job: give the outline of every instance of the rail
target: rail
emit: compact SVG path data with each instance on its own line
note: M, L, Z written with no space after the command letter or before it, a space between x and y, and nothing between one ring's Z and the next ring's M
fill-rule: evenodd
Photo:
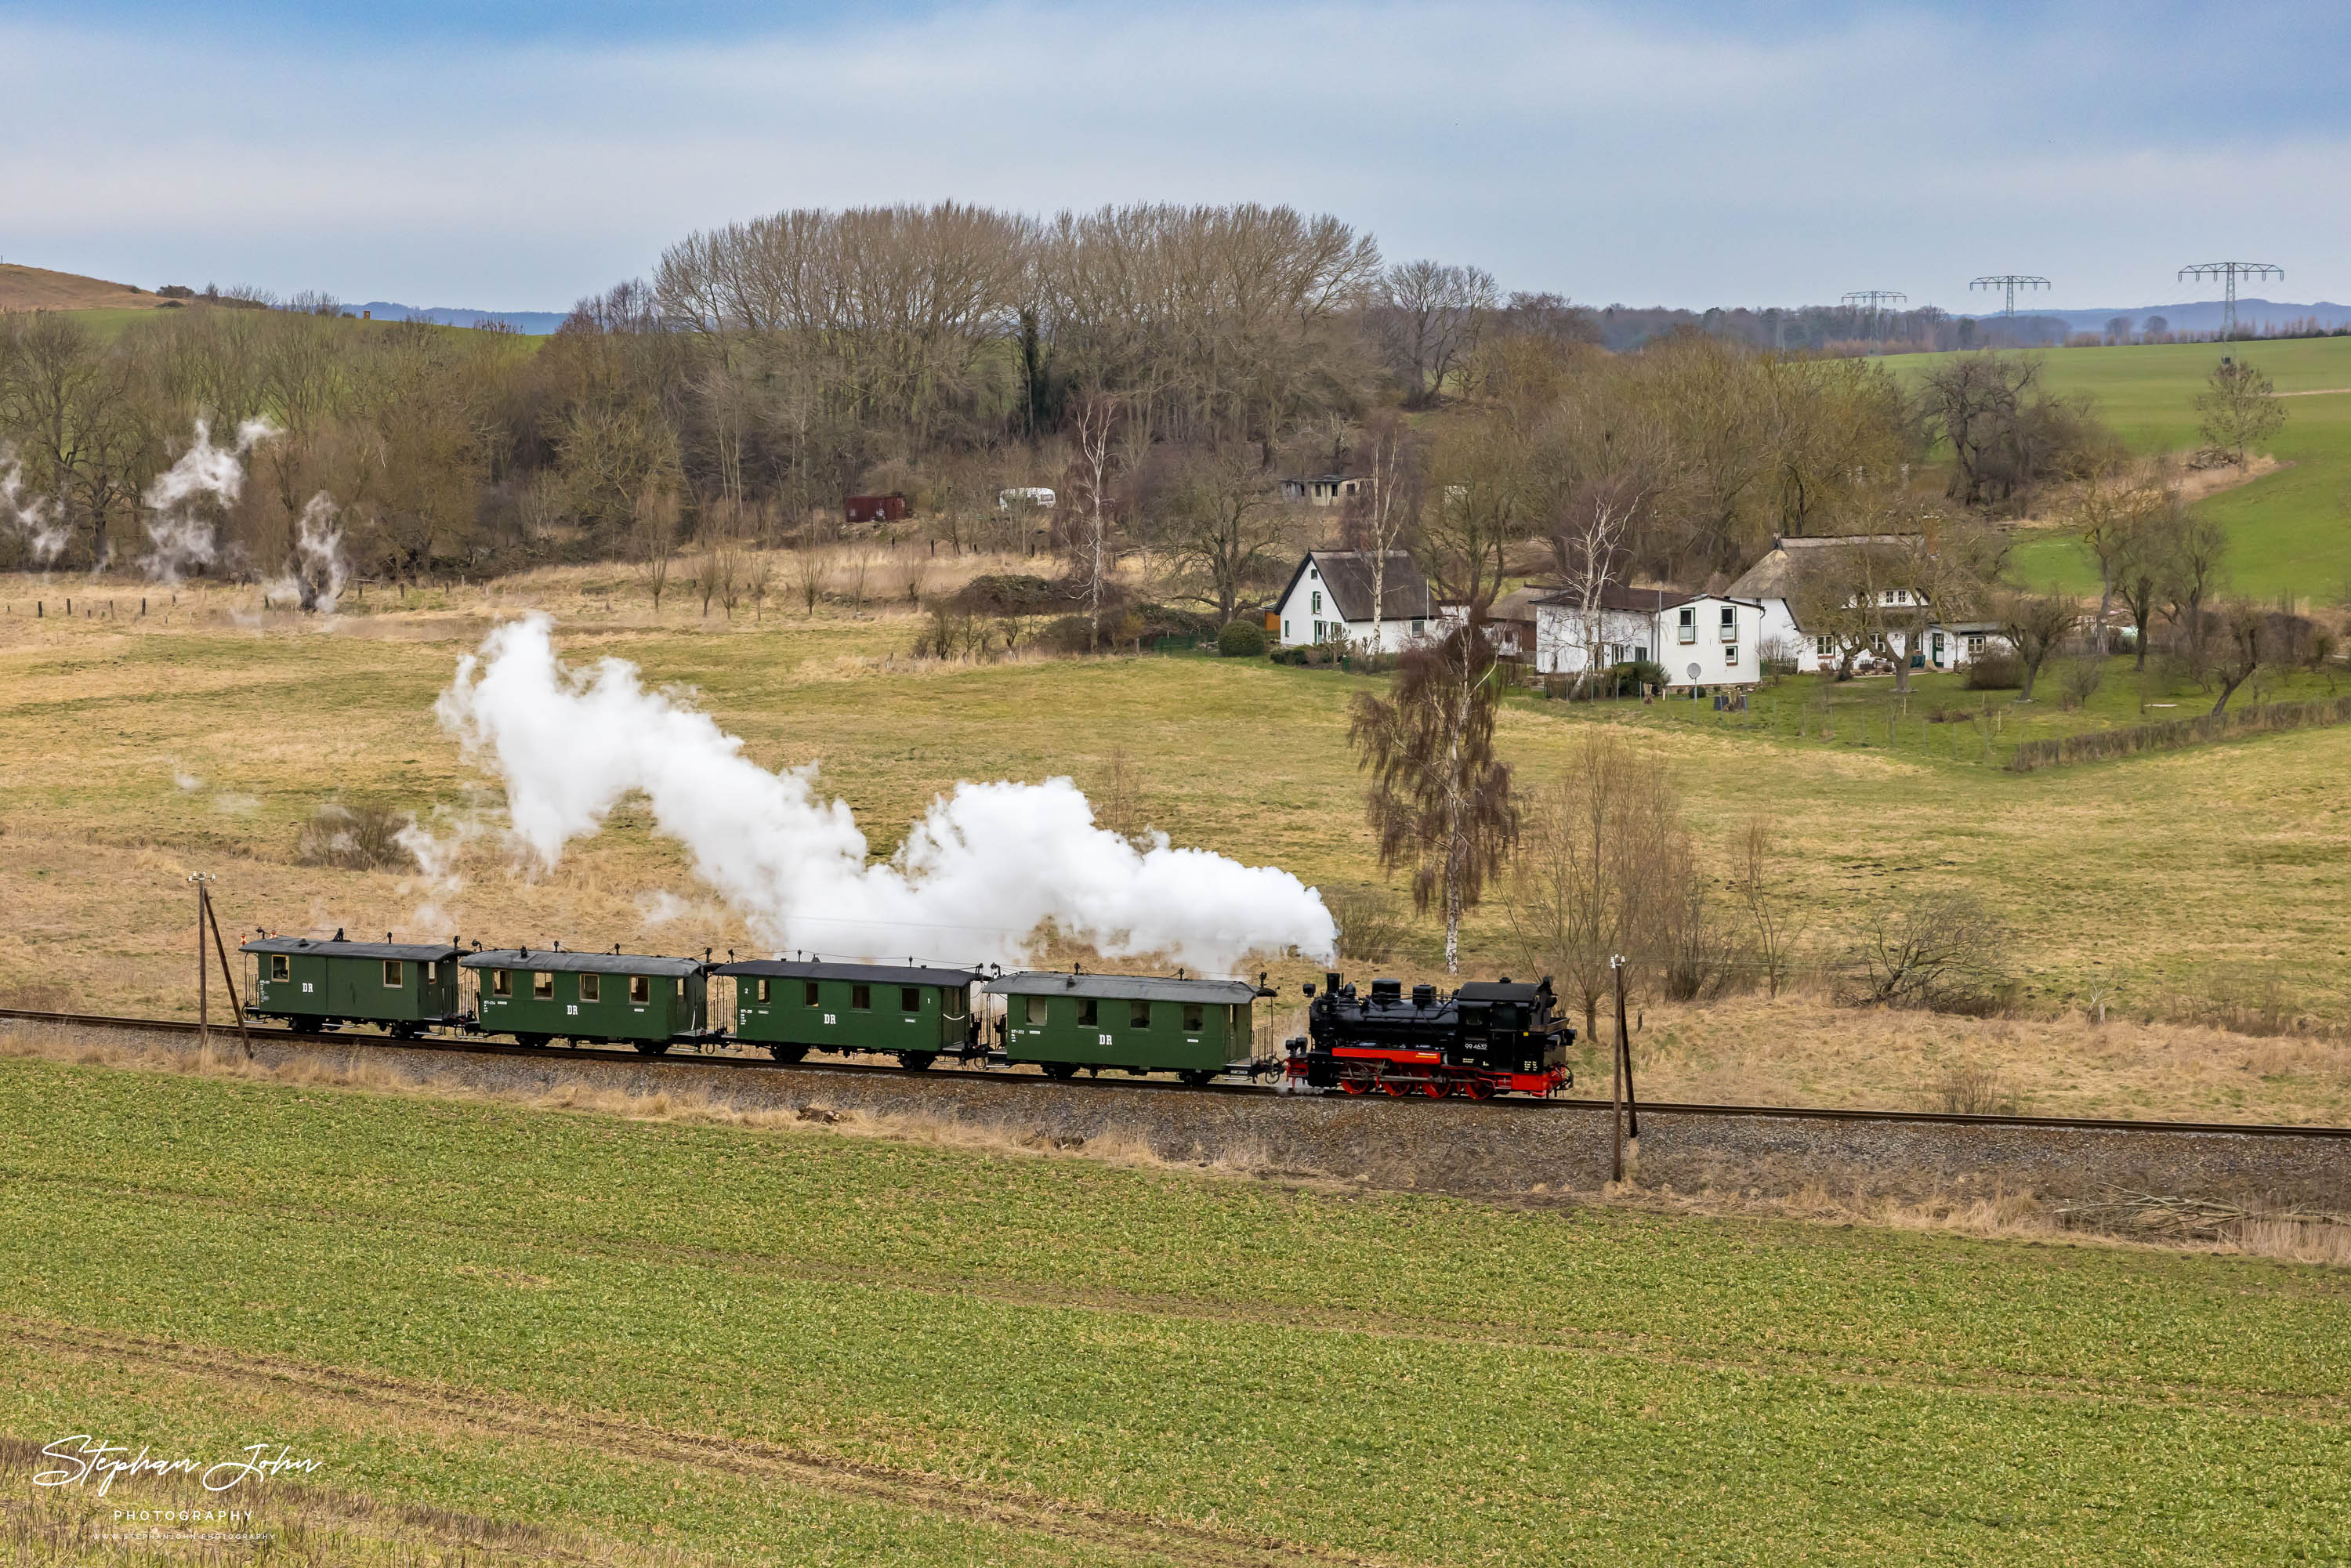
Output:
M2351 1127L1970 1113L1839 1107L1735 1105L1643 1100L1638 1107L1644 1115L1690 1115L2045 1129L2130 1134L2211 1134L2351 1140ZM900 1078L1004 1077L994 1069L938 1066L916 1076L899 1067L843 1061L781 1062L761 1056L715 1055L704 1051L651 1057L632 1050L523 1045L516 1042L429 1034L402 1040L382 1033L352 1030L308 1031L266 1026L253 1029L253 1038L317 1044L369 1045L461 1055L509 1056L792 1072L871 1073ZM197 1034L198 1022L0 1008L0 1019L184 1035ZM1548 1100L1517 1099L1427 1102L1469 1112L1536 1113L1552 1109L1610 1110L1607 1100L1555 1097ZM1121 1086L1149 1092L1277 1096L1294 1092L1280 1087L1220 1083L1197 1086L1150 1079L1121 1077ZM1040 1075L1032 1081L1041 1088L1059 1084Z

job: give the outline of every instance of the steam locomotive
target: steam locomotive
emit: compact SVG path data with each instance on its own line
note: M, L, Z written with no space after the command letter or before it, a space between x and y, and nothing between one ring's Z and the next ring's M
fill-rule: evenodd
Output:
M1374 979L1367 998L1335 972L1326 974L1321 995L1309 982L1309 1035L1290 1040L1286 1073L1292 1085L1360 1095L1377 1090L1388 1095L1462 1096L1481 1101L1501 1092L1550 1095L1573 1084L1567 1054L1576 1031L1554 1016L1555 999L1549 977L1532 985L1510 981L1468 982L1443 998L1432 985L1416 985L1407 998L1396 979Z

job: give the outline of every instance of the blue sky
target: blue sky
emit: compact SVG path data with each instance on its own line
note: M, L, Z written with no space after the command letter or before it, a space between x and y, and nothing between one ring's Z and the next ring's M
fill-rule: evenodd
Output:
M1588 303L1794 304L1876 287L1964 310L1974 275L2015 270L2050 276L2056 307L2139 306L2210 296L2173 277L2179 264L2233 256L2284 266L2272 298L2351 299L2351 5L2307 4L1545 5L1491 3L885 5L311 4L11 5L0 0L0 257L137 282L239 283L428 305L548 309L650 267L664 245L693 229L784 207L957 198L1039 211L1124 200L1280 201L1339 214L1377 234L1388 256L1479 262L1510 287L1551 288Z

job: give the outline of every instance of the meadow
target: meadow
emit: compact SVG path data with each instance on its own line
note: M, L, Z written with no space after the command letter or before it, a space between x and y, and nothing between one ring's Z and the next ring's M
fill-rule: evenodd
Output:
M2303 604L2351 601L2351 338L2065 349L2043 353L2046 383L2054 392L2092 396L2099 412L2135 450L2149 454L2190 451L2200 444L2193 400L2223 354L2252 364L2269 376L2284 400L2288 421L2269 449L2282 467L2197 502L2199 510L2227 527L2231 542L2229 570L2235 589L2267 600L2288 595ZM2095 596L2099 586L2095 564L2077 539L2055 527L2023 532L2011 559L2024 580ZM1892 361L1896 375L1912 385L1942 356L1919 355Z
M2251 1259L1343 1192L1042 1155L845 1138L819 1127L717 1127L83 1067L0 1057L0 1275L8 1301L0 1375L10 1500L24 1510L30 1453L65 1432L204 1455L283 1442L377 1531L560 1529L573 1561L750 1562L1196 1563L1662 1561L2240 1561L2333 1558L2351 1550L2351 1459L2338 1412L2351 1387L2351 1290L2343 1272Z
M1386 888L1363 816L1345 713L1364 677L1203 655L944 664L908 659L919 622L901 610L704 617L672 599L658 616L625 578L571 569L495 585L368 598L330 621L260 611L254 591L182 590L178 600L101 589L118 619L26 617L36 595L58 609L56 585L0 583L0 891L14 916L0 936L0 992L17 1004L185 1017L193 1010L189 872L210 870L226 925L682 951L749 949L750 936L632 806L547 874L524 874L486 834L460 855L461 883L298 862L299 829L322 802L378 800L446 834L465 820L495 825L496 795L431 720L432 701L497 616L537 605L555 613L568 659L627 658L651 685L686 687L765 766L820 762L824 785L852 804L877 854L958 779L1070 777L1173 836L1336 890ZM1837 691L1834 735L1798 731L1812 682L1764 695L1750 714L1511 698L1499 734L1525 789L1541 789L1593 723L1617 727L1679 784L1713 893L1730 837L1757 812L1777 823L1773 873L1804 929L1797 995L1687 1008L1636 998L1665 1092L1930 1105L1955 1063L1998 1063L2037 1110L2339 1120L2351 1112L2351 1055L2330 1031L2351 1019L2340 967L2351 952L2351 915L2333 890L2351 850L2335 777L2351 759L2351 727L2280 735L2020 777L1983 759L1970 723L1928 724L1928 688L1885 732L1887 681ZM1977 891L2015 926L2016 1019L1860 1020L1826 994L1846 944L1873 912L1949 886ZM1513 968L1508 888L1499 888L1466 927L1470 973ZM1435 923L1409 921L1381 971L1439 979ZM2095 701L2126 718L2137 689L2115 677ZM1271 964L1291 1003L1317 965Z

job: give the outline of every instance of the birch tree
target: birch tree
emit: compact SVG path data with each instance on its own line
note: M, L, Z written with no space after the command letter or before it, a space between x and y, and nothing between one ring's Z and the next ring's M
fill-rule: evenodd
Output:
M1441 637L1416 645L1403 654L1389 698L1362 692L1353 698L1350 738L1373 782L1366 800L1384 869L1411 868L1416 911L1439 910L1445 922L1445 965L1447 974L1458 974L1460 917L1479 901L1487 880L1499 873L1517 840L1520 817L1511 794L1511 770L1494 752L1494 721L1499 700L1499 662L1473 606L1471 617Z

